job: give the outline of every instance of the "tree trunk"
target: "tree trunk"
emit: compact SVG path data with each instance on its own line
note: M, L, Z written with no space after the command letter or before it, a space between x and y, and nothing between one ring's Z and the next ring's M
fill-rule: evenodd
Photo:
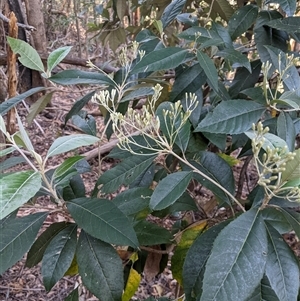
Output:
M21 92L21 93L26 91L32 88L32 70L29 69L19 64L19 83L18 88ZM19 23L26 24L26 22L24 14L22 10L22 6L20 1L18 0L8 0L9 10L13 12L14 12L15 15ZM26 36L26 32L24 28L19 27L18 30L18 39L20 39L26 42L28 42ZM8 13L7 16L8 18Z
M31 36L31 40L30 42L33 47L39 52L43 53L47 53L47 41L45 31L45 27L43 14L41 6L40 0L25 0L27 19L29 24L37 29L36 31L32 32ZM32 73L33 87L42 86L46 86L46 82L41 76L39 72L35 71Z
M45 53L47 52L47 42L45 34L45 29L42 10L41 9L41 5L39 0L25 0L26 12L26 17L24 13L24 8L20 0L8 0L10 10L14 12L17 18L19 23L25 24L29 24L37 29L33 31L27 35L25 30L19 27L19 39L26 41L30 44L38 51ZM46 85L45 80L43 79L38 71L27 69L22 66L19 70L19 77L21 78L19 88L21 93L30 89L34 87ZM40 95L34 95L30 97L30 101L33 102L38 99ZM28 39L28 35L29 37L29 42Z
M32 45L38 52L45 53L47 52L47 41L45 31L45 27L43 14L40 2L40 0L25 0L26 11L28 23L32 26L34 26L37 30L33 32L32 31L31 38L32 36L32 41L30 41Z

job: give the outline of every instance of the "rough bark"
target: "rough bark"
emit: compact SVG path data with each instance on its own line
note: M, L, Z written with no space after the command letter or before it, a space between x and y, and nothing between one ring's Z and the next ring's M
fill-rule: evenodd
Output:
M19 64L19 76L22 80L19 81L18 91L24 92L32 88L32 71L29 69ZM9 10L13 12L14 12L15 15L19 23L26 24L27 24L24 14L22 10L22 5L20 1L21 0L8 0ZM27 42L26 33L25 29L20 27L18 29L18 38L22 40Z
M38 52L45 53L47 52L47 41L45 31L45 27L43 14L41 4L39 0L25 0L26 11L27 19L29 24L37 29L37 30L31 33L30 39L30 43ZM33 70L32 75L32 87L46 86L46 82L41 76L39 72Z
M18 78L17 80L16 63L17 59L15 54L8 45L7 47L8 61L7 63L8 67L8 90L9 98L16 96ZM13 108L8 112L7 117L7 130L10 134L14 134L16 131L16 117L15 108ZM9 36L13 38L17 38L18 34L18 31L17 20L14 13L12 12L11 11L9 22Z

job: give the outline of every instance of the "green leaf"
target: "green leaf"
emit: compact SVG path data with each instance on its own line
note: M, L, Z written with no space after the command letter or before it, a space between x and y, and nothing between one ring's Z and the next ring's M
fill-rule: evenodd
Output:
M251 74L252 70L249 59L248 60L247 56L236 50L231 48L227 48L217 52L217 54L215 55L223 57L229 61L231 64L233 69L234 68L241 67L245 67Z
M12 153L12 152L16 150L15 147L8 147L4 149L0 149L0 157L3 157L7 155Z
M22 163L24 163L27 161L21 156L17 157L11 157L6 160L1 162L0 167L0 172L3 172L5 170Z
M288 17L293 16L296 10L297 1L295 0L268 0L264 3L266 4L273 3L278 3L281 7L283 11L287 14Z
M202 132L203 136L209 140L210 142L220 149L220 150L225 151L227 142L227 134L218 134L212 133Z
M156 111L156 115L159 117L160 123L160 128L164 135L169 139L171 143L175 142L182 151L185 152L188 145L189 140L190 136L190 128L191 126L188 120L182 126L183 119L181 114L176 114L176 109L174 104L169 102L164 102L159 105ZM170 114L166 114L167 111ZM173 118L175 114L176 118Z
M265 97L264 96L262 92L262 87L251 87L240 91L241 94L247 96L248 100L249 98L253 100L254 100L259 103L266 103Z
M47 89L44 87L35 87L37 88L33 88L23 93L11 98L0 104L0 114L3 115L9 111L12 108L26 98L34 94L44 90Z
M65 47L61 47L51 52L47 60L47 71L50 75L54 67L58 65L68 54L70 51L72 47L73 46L63 46Z
M61 178L62 177L66 176L71 169L81 160L85 157L82 156L73 156L75 157L68 158L56 169L53 175L53 179Z
M65 228L58 233L51 241L47 247L43 256L41 272L42 272L43 282L46 289L48 291L62 278L70 266L74 257L77 241L77 224L70 224Z
M88 233L93 236L106 242L119 245L128 245L136 248L139 244L133 228L128 219L121 210L116 207L110 200L93 198L91 199L83 197L67 202L67 207L77 224Z
M268 133L264 135L264 142L262 146L262 149L267 150L268 147L273 150L273 149L278 148L282 148L287 147L286 142L278 136L271 133ZM256 135L252 130L250 131L245 132L245 136L246 135L251 139L253 139Z
M23 256L29 249L33 243L37 234L41 227L49 212L42 212L40 213L30 214L30 215L20 218L11 219L5 223L1 230L0 249L0 275L14 264L23 257Z
M216 31L214 30L207 29L203 27L196 26L192 26L182 32L178 34L178 37L186 40L195 41L202 44L208 41L208 40L212 40L212 39L218 42L220 40L222 40Z
M220 24L216 22L212 22L211 31L214 31L215 33L218 37L220 39L223 41L225 48L229 48L233 49L233 43L227 28L224 27Z
M31 46L27 43L21 40L17 39L7 36L7 41L13 52L16 53L20 55L19 60L24 66L33 70L44 72L44 66L40 57L36 50Z
M194 15L190 13L179 13L181 14L177 15L176 20L181 23L191 26L193 26L197 24L198 24L198 20L197 16Z
M300 149L296 149L295 154L296 154L293 160L287 162L285 168L286 169L282 172L282 176L281 181L283 182L288 180L299 179L300 175L300 167L299 169L300 163Z
M176 239L178 241L180 238L180 240L177 244L174 254L172 257L171 262L171 266L173 278L177 280L177 281L182 287L183 283L183 278L182 271L184 262L188 251L200 233L203 232L207 225L207 220L203 220L192 224L182 232L181 237Z
M199 123L194 132L202 132L228 134L239 134L244 132L250 129L253 123L255 123L258 121L265 110L265 107L260 104L254 102L241 99L235 99L222 102L211 112L207 114L205 118Z
M186 66L177 71L176 69L176 74L175 81L172 87L172 90L170 94L170 102L175 102L179 100L184 99L186 93L196 93L198 97L198 101L201 101L200 97L202 96L202 89L198 88L205 84L207 78L203 70L198 63L190 67ZM199 116L197 120L199 120ZM198 106L201 107L201 105Z
M264 275L264 276L259 285L255 290L253 294L247 301L280 301L271 287L268 279L267 276Z
M90 236L83 231L82 230L79 239L76 254L79 270L79 274L81 275L83 283L96 297L106 301L121 301L124 286L122 262L119 256L111 245L96 239Z
M81 110L88 102L94 96L95 92L96 91L94 91L87 94L83 97L75 102L75 103L72 107L67 114L65 118L65 125L69 119L74 115L78 114Z
M285 53L288 49L287 45L288 45L289 38L288 34L284 31L269 27L267 24L270 20L281 19L282 15L277 11L261 11L254 27L254 38L259 55L262 62L270 61L270 56L265 46L273 46L280 49Z
M150 165L148 169L144 170L129 186L129 188L138 187L148 187L152 184L155 174L155 165L154 163Z
M158 152L154 151L151 148L157 149L157 144L154 140L144 136L140 135L137 136L132 136L131 140L135 142L133 143L128 142L131 149L134 153L136 153L140 154L144 156L144 159L148 155L150 156ZM124 159L125 159L133 155L127 150L125 150L121 149L117 146L112 149L108 156L111 158ZM145 147L149 147L150 148L150 150L145 148Z
M140 245L153 245L166 244L170 244L173 238L173 236L168 230L157 225L153 223L149 222L145 220L142 220L135 224L134 228Z
M223 20L228 21L230 19L234 12L234 9L230 2L229 2L226 0L205 0L205 2L212 6L212 10L214 13L218 13Z
M153 212L151 214L162 218L168 215L181 211L197 211L198 209L197 205L195 204L195 200L190 196L188 192L184 192L182 196L178 198L178 199L175 203L168 207L162 210Z
M295 91L286 91L280 96L279 100L284 101L285 103L293 108L298 109L300 109L300 95L299 97L298 92L297 90Z
M149 168L153 161L155 156L148 157L140 156L131 156L123 161L113 168L105 172L98 180L96 185L98 186L102 184L101 191L104 193L110 193L115 191L121 185L129 185L144 171Z
M268 254L266 266L266 276L268 277L271 286L280 301L286 301L297 300L299 289L299 277L300 277L298 261L293 252L290 248L285 242L280 234L270 225L266 224L266 228L268 235L269 242L268 247Z
M222 222L219 224L208 229L198 236L187 252L183 267L182 276L183 274L183 285L187 300L194 300L193 296L199 296L202 290L202 285L204 272L206 263L211 253L214 241L224 227L227 226L230 221L227 220Z
M120 193L111 201L127 216L133 216L140 212L144 210L149 207L150 198L153 192L151 189L142 187L136 187L138 188L133 188Z
M117 48L121 45L126 43L126 32L124 28L120 26L116 27L118 28L114 28L114 30L110 30L104 40L103 44L109 44L110 49L114 52L116 52Z
M261 71L261 61L259 60L255 60L250 63L251 67L251 72L247 69L243 67L241 68L237 68L234 78L231 85L229 89L229 94L230 94L232 98L236 98L240 92L246 89L251 88L255 86L259 78ZM262 91L261 88L257 88L260 89L260 95L262 95ZM256 100L257 98L253 99Z
M181 171L183 172L177 172L169 175L159 182L151 197L149 206L151 210L160 210L165 208L173 204L185 191L192 177L192 172Z
M162 15L161 20L163 25L163 29L164 29L179 15L183 8L186 2L186 0L174 0L166 7Z
M299 89L300 83L300 79L296 66L293 65L288 68L287 69L288 63L288 59L285 53L279 49L271 46L265 46L269 54L270 58L275 70L285 70L284 74L282 78L283 82L287 86L289 90L293 91L297 91Z
M284 216L291 226L295 232L295 233L299 239L300 237L300 215L299 213L289 209L285 208L281 208L279 209L283 214Z
M218 91L218 74L215 66L212 59L206 54L203 52L198 50L197 53L197 58L200 65L204 71L206 75L210 86L216 91Z
M258 15L258 7L255 5L250 4L242 7L235 11L233 15L231 17L228 23L228 30L232 40L236 39L249 29L256 19Z
M165 48L153 51L143 57L140 62L137 63L131 72L133 74L144 72L157 71L162 70L166 70L174 68L184 62L188 53L188 50L180 48L174 47Z
M63 198L65 201L69 201L76 198L83 197L86 195L85 188L85 186L83 180L79 174L77 174L71 178L69 184L65 187L63 189Z
M267 239L266 230L262 219L259 213L258 209L251 209L241 215L222 230L215 240L211 254L207 262L203 282L203 292L201 296L200 301L212 300L217 301L239 301L244 300L251 295L254 290L258 285L264 274L267 257Z
M17 112L16 116L19 128L19 133L21 137L22 141L26 147L28 151L32 154L34 154L35 153L34 148L30 139L26 131L18 114Z
M139 98L143 96L153 95L154 94L154 90L152 86L151 87L147 86L143 86L141 83L141 85L137 85L132 87L131 88L126 90L126 92L128 91L129 93L124 96L121 100L120 102L124 102L133 100L137 98Z
M78 287L72 291L64 300L65 301L79 301L79 298Z
M80 114L72 116L72 123L79 128L85 133L89 135L96 136L97 136L96 122L94 117L91 115L89 115L85 112L81 111Z
M60 72L48 78L53 82L62 85L67 85L88 84L103 85L114 86L115 85L111 78L107 75L102 74L102 73L91 72L78 70L67 70Z
M126 1L118 0L114 0L113 2L115 3L116 7L116 11L118 16L120 20L124 20L123 19L126 14L126 11L128 15L128 9Z
M285 18L272 20L267 23L267 25L273 28L274 28L285 31L290 34L293 33L299 33L300 31L300 17L298 16L293 16L291 17L287 17ZM297 1L292 1L295 2Z
M274 228L281 234L287 233L291 231L292 231L292 227L289 222L281 211L280 209L269 207L270 208L266 208L262 211L262 215L265 222L266 222Z
M30 124L31 124L34 119L40 112L44 110L44 109L51 100L54 92L51 92L41 97L35 102L31 105L30 110L26 118L29 125Z
M41 177L38 172L28 171L22 171L13 173L0 178L1 195L0 202L0 219L2 219L10 213L17 209L35 195L39 190L41 186Z
M279 137L286 141L288 148L290 152L294 151L295 147L295 143L296 133L293 121L288 112L281 112L278 117L277 120L277 133Z
M225 160L214 153L205 151L202 151L197 153L197 154L194 158L190 163L203 173L211 178L223 187L229 192L233 195L235 192L235 186L233 174L232 170L229 165ZM197 173L193 173L193 177L200 183L207 188L212 191L218 200L226 203L231 205L231 199L226 193L211 182Z
M39 236L30 249L27 255L27 257L25 265L30 268L38 264L42 259L45 251L47 247L52 240L58 233L69 225L69 223L64 222L60 222L58 223L54 223L52 224Z
M7 222L16 218L18 210L15 210L4 218L2 219L0 219L0 229L2 229Z
M99 141L100 140L96 137L84 134L77 134L75 135L71 135L57 138L53 143L49 149L47 153L47 157L46 158L63 153L67 152L74 149L78 148L82 146L85 146L93 144Z

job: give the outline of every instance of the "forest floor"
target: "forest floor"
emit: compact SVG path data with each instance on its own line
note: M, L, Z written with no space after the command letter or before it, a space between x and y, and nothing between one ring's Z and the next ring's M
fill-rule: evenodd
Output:
M46 292L43 286L40 269L40 265L30 269L25 267L25 257L3 274L0 278L0 301L63 301L70 292L76 287L81 287L80 292L80 301L91 301L98 300L81 286L81 279L77 276L66 276L55 285L50 292ZM59 136L79 133L78 129L69 122L65 128L63 127L65 116L76 100L86 94L79 89L70 91L66 87L66 92L57 94L53 98L51 107L47 107L45 111L37 116L35 120L27 129L32 142L36 150L40 155L44 156L53 141ZM131 300L145 300L148 296L158 297L162 296L171 298L175 298L178 289L177 282L172 278L172 274L168 266L162 274L147 279L144 277L137 293ZM223 208L218 208L211 194L203 188L195 187L197 197L208 217L218 218L220 220L226 219L230 213ZM91 171L83 175L88 195L91 192L98 177L99 169L103 172L111 167L116 163L112 159L104 158L101 162L101 167L99 167L99 161L97 156L88 159L91 166ZM48 211L55 211L56 205L46 198L39 198L35 204L27 204L19 209L18 216L24 216L35 212ZM254 168L250 164L246 174L246 179L242 191L243 198L248 194L248 185L251 189L256 183L256 176ZM103 127L103 118L97 112L97 106L93 104L89 104L84 108L90 113L94 115L100 134ZM51 223L65 220L65 217L58 212L50 213L41 231L45 230ZM295 235L292 233L285 237L287 241L293 248L296 254L300 257L300 243L296 240ZM50 159L47 167L50 168L58 165L71 154L69 153L65 155L56 156ZM241 172L243 161L234 168L234 172L237 182ZM78 149L76 154L84 154L96 147L91 146ZM27 115L25 108L21 104L18 111L23 121ZM15 170L23 170L27 168L25 165L18 165ZM102 146L108 145L109 141L101 141ZM172 223L168 219L164 223Z
M55 285L49 293L44 288L40 270L41 265L31 268L25 268L26 254L24 258L4 273L0 278L0 301L63 301L72 290L77 287L82 287L80 277L76 276L66 276ZM47 107L44 112L38 115L33 123L27 127L28 133L35 150L43 157L54 140L60 136L81 133L70 121L64 128L64 120L65 116L71 108L75 101L84 95L79 89L70 91L66 87L66 92L55 94L52 100L52 107ZM174 297L176 288L176 281L172 279L171 270L167 268L163 273L152 279L142 280L140 287L136 295L132 300L143 300L150 296L159 297L159 296ZM55 211L56 205L47 198L39 198L35 204L26 204L19 209L18 216L25 216L36 212L49 211ZM91 167L91 171L82 175L85 183L87 195L91 192L98 178L99 166L99 161L97 156L93 156L88 161ZM65 220L66 217L57 212L49 214L39 234L43 232L48 226L54 222L60 222ZM95 116L100 135L103 127L103 117L97 113L97 105L89 104L84 109ZM72 156L68 152L67 154L53 157L49 159L47 168L50 169L62 163L65 158ZM103 156L101 162L101 172L105 171L117 163L113 160ZM83 288L80 291L80 301L90 301L99 300ZM18 112L22 120L26 123L27 112L22 104L18 106ZM96 146L88 146L76 150L76 154L84 154L96 148ZM109 144L107 140L102 141L101 145L105 146L114 145L116 141L113 136ZM23 164L13 167L13 170L24 170L29 167ZM19 156L16 152L12 156Z

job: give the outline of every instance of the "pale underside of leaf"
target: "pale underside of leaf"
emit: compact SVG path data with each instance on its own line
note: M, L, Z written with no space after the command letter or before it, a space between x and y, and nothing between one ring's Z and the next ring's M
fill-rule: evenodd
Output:
M0 220L22 205L27 202L30 198L34 196L41 186L41 175L37 172L18 172L5 176L0 179L1 194L0 205Z

